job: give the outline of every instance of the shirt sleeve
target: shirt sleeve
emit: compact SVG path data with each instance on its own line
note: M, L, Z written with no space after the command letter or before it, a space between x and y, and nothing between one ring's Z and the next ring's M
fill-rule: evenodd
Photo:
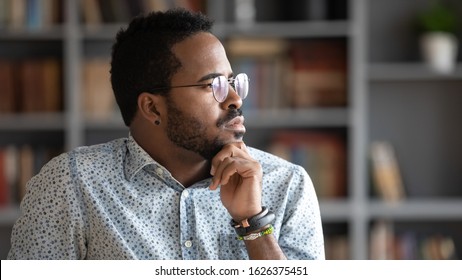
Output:
M322 225L318 200L315 191L313 184L305 169L299 166L295 166L294 171L288 183L287 203L285 209L284 217L282 222L278 241L283 251L288 259L325 259L324 242Z
M69 156L65 153L51 160L43 167L41 171L28 182L26 194L20 206L21 214L13 228L11 240L11 248L7 259L81 259L86 257L85 240L84 216L71 170Z

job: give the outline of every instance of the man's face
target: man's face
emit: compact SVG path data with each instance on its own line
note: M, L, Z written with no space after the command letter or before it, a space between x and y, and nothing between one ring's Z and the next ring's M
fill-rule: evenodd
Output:
M168 113L167 124L167 137L177 146L199 154L209 161L225 144L242 140L245 130L240 109L242 101L234 91L231 86L226 100L220 104L215 100L211 88L206 86L178 88L171 89L166 101ZM223 47L216 37L208 33L200 33L174 46L173 51L182 64L182 68L172 77L171 86L210 83L213 77L221 75L229 78L233 75L230 65Z

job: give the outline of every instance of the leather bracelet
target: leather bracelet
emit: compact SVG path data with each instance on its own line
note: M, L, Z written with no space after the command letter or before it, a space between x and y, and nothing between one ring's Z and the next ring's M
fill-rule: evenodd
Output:
M275 219L275 215L265 207L262 207L262 211L256 215L250 218L242 220L243 221L237 222L231 219L231 226L233 226L238 236L243 236L247 235L252 232L262 228L272 223Z

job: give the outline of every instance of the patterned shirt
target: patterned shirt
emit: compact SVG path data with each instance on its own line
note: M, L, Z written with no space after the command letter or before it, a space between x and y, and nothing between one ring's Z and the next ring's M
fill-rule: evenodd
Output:
M219 190L213 191L208 189L212 179L206 179L186 188L171 176L170 172L151 158L130 136L94 146L81 147L52 159L27 185L27 193L21 204L21 215L14 226L12 234L12 245L8 259L249 259L244 242L237 239L235 231L230 225L231 218L221 202ZM311 180L304 169L260 150L249 148L250 155L261 163L263 171L262 204L275 212L274 235L288 259L324 259L323 235L318 202Z

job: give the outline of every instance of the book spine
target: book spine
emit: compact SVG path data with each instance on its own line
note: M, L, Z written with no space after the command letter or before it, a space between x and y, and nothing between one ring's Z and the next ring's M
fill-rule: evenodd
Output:
M396 156L393 148L390 143L382 141L376 141L371 144L372 179L373 177L374 188L381 198L389 202L396 202L402 200L405 195L403 183Z
M274 134L270 144L269 143L268 151L289 161L299 165L305 168L312 180L318 196L322 198L337 198L346 196L347 181L346 160L346 149L344 141L341 137L332 133L301 131L279 131Z

